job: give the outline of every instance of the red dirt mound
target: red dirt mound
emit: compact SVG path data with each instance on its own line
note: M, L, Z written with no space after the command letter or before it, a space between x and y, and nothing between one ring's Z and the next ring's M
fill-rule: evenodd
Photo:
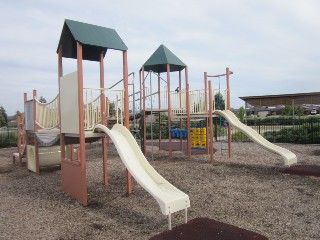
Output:
M312 165L293 165L295 166L291 166L282 171L284 173L288 174L292 174L304 176L311 176L320 177L320 166Z
M166 231L155 236L149 239L152 240L206 240L254 240L267 240L268 238L264 236L254 232L243 229L224 223L210 219L206 218L197 218L189 221L188 223L175 227L170 231Z

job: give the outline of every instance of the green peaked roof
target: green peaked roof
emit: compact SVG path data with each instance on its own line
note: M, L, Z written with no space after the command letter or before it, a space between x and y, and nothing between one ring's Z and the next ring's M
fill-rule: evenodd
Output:
M170 64L170 72L178 71L183 70L186 66L182 61L165 46L161 44L158 48L143 65L145 71L153 71L159 73L163 72L167 72L167 64Z
M58 46L57 53L59 48L62 44L62 53L63 57L70 58L77 58L76 43L78 42L82 44L83 48L83 60L99 61L101 52L104 51L105 56L107 49L111 49L124 51L128 49L127 47L120 37L114 29L107 28L95 25L80 22L66 19L64 23Z

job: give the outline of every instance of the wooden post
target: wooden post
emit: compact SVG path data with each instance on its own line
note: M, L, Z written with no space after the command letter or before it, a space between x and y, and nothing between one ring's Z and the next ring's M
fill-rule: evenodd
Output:
M63 75L62 55L62 44L59 48L58 53L58 77L59 95L59 115L60 133L60 145L61 157L61 161L63 161L66 159L65 146L65 134L62 134L61 131L61 106L60 89L60 79ZM61 164L61 168L63 168L63 164Z
M127 55L127 51L123 51L123 70L124 88L124 126L129 129L130 129L129 122L129 102L128 83L128 70ZM132 178L130 173L127 169L127 193L129 196L132 192Z
M101 95L100 93L101 121L102 125L106 125L106 100L104 88L104 52L102 51L100 55L100 83ZM102 144L103 164L103 184L106 185L107 185L108 181L108 173L107 154L107 145L106 136L102 137Z
M179 94L180 110L182 115L182 95L181 97L182 90L181 85L182 87L181 80L181 70L179 70ZM180 150L183 151L183 147L182 136L180 138ZM182 131L182 118L180 118L180 128Z
M18 154L19 160L19 166L21 166L21 159L20 161L22 153L21 152L21 119L19 113L17 116L17 136L18 134L17 141ZM15 156L13 156L13 164L15 164Z
M212 108L213 110L213 98L211 81L209 81L209 110L208 114L209 120L209 134L208 133L207 131L207 137L208 135L210 136L209 139L209 146L207 147L209 150L210 156L210 160L212 161L214 160L213 143L213 122L212 117L213 113Z
M27 152L27 147L29 143L28 134L27 130L26 129L25 144L26 150ZM27 100L27 93L24 93L24 107L25 107ZM28 172L28 154L26 154L26 168ZM26 123L26 118L25 121ZM26 117L26 114L25 115Z
M230 81L229 77L230 73L229 69L227 66L226 71L227 93L227 110L230 110ZM231 141L232 139L231 131L233 129L231 128L231 124L228 124L228 154L230 159L232 155Z
M189 91L188 74L188 68L186 65L185 69L185 73L186 91L186 100L187 118L187 146L188 160L192 159L191 158L191 127L190 110L190 95Z
M79 157L80 155L81 175L82 189L81 194L82 204L87 207L87 193L86 172L86 164L85 143L84 121L84 116L83 95L83 50L82 46L78 41L77 43L77 58L78 80L78 89L79 121L79 138L80 150Z
M36 123L36 112L37 110L36 105L37 91L35 90L33 90L33 113L34 123L34 127L33 132L34 130L33 138L34 138L35 156L36 174L38 176L40 175L40 171L39 154L39 145L38 141L36 137L36 132L38 131L38 127Z
M161 82L160 76L160 72L158 75L158 101L159 111L161 108L161 87L160 80ZM159 130L159 134L158 145L160 151L161 149L161 139L162 141L161 136L161 112L160 110L158 114L159 118L159 124L158 126Z
M143 134L143 138L142 140L143 144L142 148L144 156L145 154L146 156L146 110L145 112L146 108L145 99L146 99L145 88L144 69L144 67L142 67L142 81L141 79L142 87L141 85L142 89L139 91L142 92L142 99L139 100L142 101L142 106L143 110L141 116L141 121L143 121L143 130L142 128Z
M171 106L170 89L170 64L167 64L167 90L168 108L168 128L169 146L169 155L171 158L172 154L172 138L170 133L171 125Z
M204 72L204 77L205 95L205 108L207 115L208 113L208 118L206 120L206 138L207 154L210 154L209 145L209 136L208 132L212 130L212 129L209 122L209 118L212 118L212 107L211 108L210 110L210 97L209 98L209 109L207 109L208 101L208 95L210 95L210 91L212 91L212 90L209 85L209 93L208 90L208 85L207 87L208 81L208 76L207 72ZM213 101L213 99L211 99L211 101ZM212 105L212 103L211 102L211 107ZM210 113L211 110L211 115ZM208 127L209 125L209 129Z

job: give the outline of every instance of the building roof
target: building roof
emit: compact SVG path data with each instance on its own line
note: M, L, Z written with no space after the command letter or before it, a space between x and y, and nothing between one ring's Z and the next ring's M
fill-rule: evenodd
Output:
M239 98L253 106L258 106L265 107L269 106L288 105L293 105L291 104L297 105L308 104L319 105L320 103L320 92L311 92L307 93L285 94L275 95L253 96L239 97Z
M57 50L57 54L60 46L62 45L62 56L68 58L77 58L76 43L78 42L82 44L83 48L83 60L99 61L101 52L104 51L104 56L108 49L112 49L117 50L124 51L128 49L127 47L118 34L114 29L107 28L99 26L76 21L66 19L64 23L58 46Z
M166 72L167 72L167 64L170 64L170 72L178 71L182 70L187 66L182 61L165 46L163 44L158 47L158 48L143 65L145 71L153 71L157 73Z

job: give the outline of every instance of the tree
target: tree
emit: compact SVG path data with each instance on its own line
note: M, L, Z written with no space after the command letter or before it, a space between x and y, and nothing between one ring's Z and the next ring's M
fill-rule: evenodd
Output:
M239 117L241 122L243 122L245 113L245 111L244 107L240 107L239 109L238 116Z
M304 108L300 105L296 107L295 112L296 115L301 116L304 114Z
M112 102L110 102L109 105L109 114L111 117L116 115L115 106L116 105Z
M293 113L292 110L292 106L288 105L286 105L283 110L283 115L290 116L294 115L291 113Z
M0 114L0 128L4 126L5 126L5 122L4 118L2 114Z
M0 127L5 126L7 125L8 119L5 109L4 110L3 106L0 106Z
M223 95L219 92L215 94L214 99L215 109L218 110L224 110L225 108L225 100L223 99Z
M18 110L17 110L15 115L14 115L17 119L17 115L18 117L20 115L21 117L21 112Z
M40 96L39 101L41 103L47 103L46 99L42 96Z
M292 106L288 105L283 109L283 115L291 116L295 114L295 115L302 116L304 113L304 108L301 106L300 105L294 108Z

